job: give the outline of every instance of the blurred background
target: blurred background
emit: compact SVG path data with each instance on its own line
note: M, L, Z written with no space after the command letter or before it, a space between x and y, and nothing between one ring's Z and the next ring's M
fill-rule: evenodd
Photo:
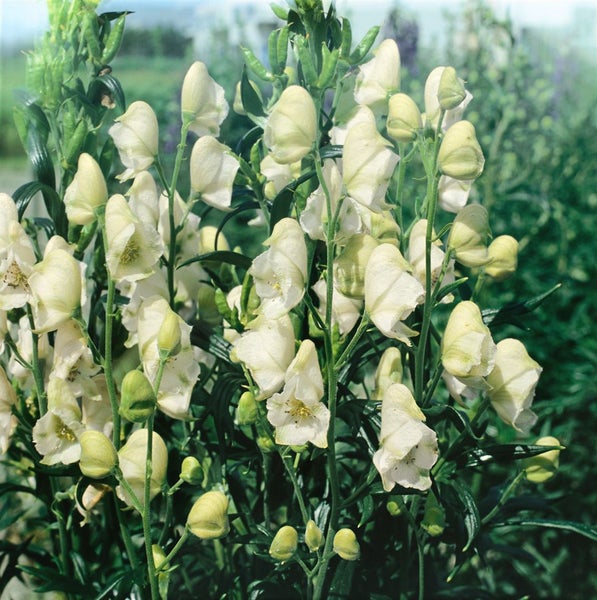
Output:
M533 406L540 418L530 441L542 435L556 435L566 447L557 478L542 485L543 504L535 509L546 517L597 525L597 474L594 450L597 420L597 202L597 0L495 0L491 1L377 0L337 0L337 12L352 19L355 43L371 25L382 24L379 40L389 36L397 40L402 58L402 88L422 106L424 79L434 66L452 64L475 96L465 115L475 126L486 157L485 172L475 185L475 198L488 208L494 236L508 233L520 241L519 270L507 283L490 282L480 303L487 308L534 298L560 284L560 288L516 325L502 328L500 337L513 336L523 340L530 353L544 368ZM247 45L266 61L268 34L279 25L266 0L104 0L97 12L131 10L123 44L111 67L125 90L127 104L140 98L150 103L158 115L163 151L174 150L180 130L178 96L184 74L193 60L204 60L214 78L226 89L230 102L243 65L239 45ZM504 575L501 581L487 581L487 586L509 597L508 590L524 590L534 598L594 599L597 593L597 543L570 532L529 528L525 539L505 534L488 558L493 562L486 576ZM43 0L0 0L0 190L10 193L31 178L13 121L14 89L27 88L26 53L43 33L47 20ZM222 140L231 145L250 124L232 113L222 128ZM484 578L482 562L475 576Z

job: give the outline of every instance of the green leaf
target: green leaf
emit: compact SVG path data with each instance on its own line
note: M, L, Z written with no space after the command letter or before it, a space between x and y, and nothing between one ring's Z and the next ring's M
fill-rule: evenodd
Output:
M542 519L519 519L492 523L492 527L527 527L531 526L543 527L566 530L583 536L593 541L597 541L597 528L582 523L562 520Z
M243 67L240 90L242 105L249 118L262 129L265 127L266 119L266 115L262 101L258 94L252 85L247 75L247 71L246 67Z
M461 466L468 467L475 467L490 462L509 462L513 460L518 460L538 455L548 451L557 449L562 450L563 446L528 445L520 444L504 444L502 445L493 445L480 448L472 448L462 455L456 458L456 462Z
M321 148L319 152L321 159L336 158L342 158L342 153L343 147L339 145L328 145Z
M455 514L461 516L467 535L467 540L461 552L465 552L469 549L480 531L481 521L478 508L470 490L466 485L457 479L453 479L447 482L447 487L442 489L451 491L448 498L455 509Z
M180 268L196 262L217 262L231 264L242 268L247 269L251 266L251 259L239 253L231 251L215 251L204 254L195 256L179 264L176 268Z
M30 202L37 193L40 192L44 193L50 198L53 204L61 203L60 197L54 189L38 181L33 181L20 186L14 193L12 197L17 207L19 221L21 220Z
M120 111L124 112L126 109L125 93L118 79L108 73L96 77L91 83L89 87L88 94L89 99L95 104L99 104L101 100L101 96L102 88L105 88L112 96L116 104Z
M351 590L356 561L350 561L342 560L339 561L332 581L330 585L330 589L328 597L331 600L339 600L349 598Z

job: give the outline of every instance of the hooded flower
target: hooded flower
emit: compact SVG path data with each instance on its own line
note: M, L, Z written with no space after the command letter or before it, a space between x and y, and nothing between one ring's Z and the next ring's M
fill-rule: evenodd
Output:
M360 317L363 304L362 299L349 297L341 293L334 283L332 294L332 325L337 325L340 335L344 335L352 330ZM327 304L327 282L322 278L315 283L312 288L319 300L319 304L318 311L324 321Z
M315 106L312 98L306 89L297 85L292 85L285 89L271 111L264 130L263 140L275 161L282 164L290 164L299 161L311 151L317 136L317 116Z
M135 281L149 276L155 271L163 250L162 242L158 233L151 225L141 222L128 205L124 196L117 194L110 198L106 206L106 234L108 245L106 252L106 261L111 277L116 281Z
M327 447L327 432L329 424L330 414L328 409L321 401L324 394L323 381L315 347L311 340L307 339L301 342L298 352L286 371L284 388L280 393L276 393L267 401L268 419L275 428L275 440L277 444L294 445L300 445L310 442L319 447L323 448Z
M480 204L470 204L461 209L453 221L447 243L447 247L458 262L468 267L477 267L485 265L489 259L487 249L487 240L490 234L487 210Z
M113 139L126 170L117 177L121 182L132 178L152 165L158 153L158 124L156 115L150 105L142 101L137 101L132 103L124 114L116 119L116 123L109 129L109 133Z
M293 309L302 299L304 294L307 270L307 253L303 230L295 219L283 218L275 225L271 236L263 243L270 248L255 258L249 272L254 277L256 293L262 300L260 310L267 318L277 318Z
M425 490L432 486L429 472L439 456L436 433L424 424L425 417L417 405L409 389L398 382L388 387L383 395L381 414L380 449L373 455L373 462L381 476L384 489L389 492L397 484L403 487Z
M458 88L457 94L461 94L460 86L454 86L454 81L453 77L444 75L447 67L441 66L432 70L425 83L424 96L426 119L429 125L435 130L438 124L441 109L440 98L444 108L447 108L450 104L448 98L454 99L455 95L450 93L450 89ZM465 90L464 98L455 106L445 111L442 127L444 131L461 119L465 109L473 97L471 93ZM443 89L440 95L440 85Z
M487 377L487 382L490 388L487 392L492 405L502 420L519 431L526 433L536 423L537 415L530 409L535 393L535 389L542 371L540 365L529 356L523 344L519 340L508 338L498 342L495 357L495 366Z
M411 345L409 337L418 334L408 327L403 322L423 299L425 294L424 289L420 282L410 274L411 268L396 246L389 244L382 244L374 249L367 264L365 275L365 308L374 324L385 336L402 341L407 345Z
M78 158L78 168L72 181L65 191L64 204L68 219L71 224L86 225L93 222L96 217L95 211L106 203L108 196L107 186L102 172L99 165L92 156L83 152Z
M218 136L222 122L228 114L228 104L225 98L224 89L209 75L206 65L199 61L195 61L188 70L183 81L181 96L181 110L183 121L190 123L189 129L198 136L209 135Z
M460 180L468 181L476 179L482 174L485 161L482 150L477 140L474 126L469 121L463 120L453 124L447 131L441 143L438 155L438 169L445 175Z
M343 154L343 180L348 195L360 204L376 212L380 212L386 208L385 195L390 179L399 160L399 156L390 149L391 143L382 137L377 130L374 119L370 119L362 122L349 129L345 140Z
M16 425L16 419L12 412L12 407L16 402L16 394L14 388L12 387L2 366L0 364L0 455L5 454L9 446L12 433Z
M261 314L247 326L247 330L235 341L231 356L231 360L243 362L249 371L259 390L258 400L269 398L272 394L280 390L284 384L286 371L294 357L294 332L292 323L288 314L283 314L279 319L270 319Z
M232 154L229 148L210 136L205 136L198 139L194 144L190 160L190 169L191 187L193 191L199 194L202 201L211 206L226 211L230 210L233 183L239 167L239 162Z
M445 175L441 175L438 186L438 204L445 211L453 213L458 213L466 204L468 200L472 185L472 181L465 181L452 178Z

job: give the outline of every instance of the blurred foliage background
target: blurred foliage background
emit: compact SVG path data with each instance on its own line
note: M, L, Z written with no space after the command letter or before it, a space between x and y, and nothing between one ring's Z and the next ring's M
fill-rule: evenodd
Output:
M480 304L490 306L527 299L562 285L514 331L505 328L496 334L496 340L513 334L522 340L531 354L544 368L533 407L540 417L534 435L555 435L567 449L562 454L558 477L544 484L545 503L539 507L547 517L579 521L589 525L597 524L597 490L593 447L597 426L597 235L597 68L591 58L559 49L539 34L520 36L509 21L500 21L487 5L476 1L446 20L446 45L422 52L419 45L420 25L414 15L398 6L386 16L380 37L394 37L401 49L404 89L422 104L422 87L427 73L438 64L453 65L476 97L467 109L467 118L474 123L487 160L485 172L475 185L474 196L488 208L494 236L509 232L521 242L518 273L505 286L495 282L487 286ZM597 591L597 544L573 533L529 527L523 535L514 532L482 557L469 572L459 573L459 584L484 585L500 598L523 592L534 598L591 599ZM174 151L179 129L178 96L182 78L192 60L199 58L208 64L211 74L227 91L230 104L242 67L242 54L222 30L214 31L205 47L211 48L211 55L195 56L193 40L175 29L156 27L149 29L129 29L120 52L111 67L124 88L127 104L140 98L151 104L159 118L162 143ZM26 159L12 121L13 89L26 86L23 54L2 56L2 84L0 88L0 190L10 193L28 177ZM222 141L231 144L250 123L231 112L222 131ZM498 464L495 468L495 482L504 480ZM492 481L483 481L483 487L490 490ZM495 432L502 438L513 433Z

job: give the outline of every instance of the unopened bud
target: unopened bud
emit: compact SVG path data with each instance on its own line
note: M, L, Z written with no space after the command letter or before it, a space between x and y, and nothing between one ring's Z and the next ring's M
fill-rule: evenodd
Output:
M94 430L88 430L83 432L79 438L79 442L81 446L81 455L79 464L81 472L87 477L94 479L101 479L111 474L114 468L118 463L118 456L115 448L110 439L101 432Z
M143 372L136 370L128 372L123 379L121 389L121 401L119 409L120 415L130 422L139 423L146 421L152 415L155 410L157 399L155 393L151 384Z
M344 560L353 561L358 559L360 555L360 547L355 534L351 529L343 528L336 532L333 541L333 551L337 554Z
M315 552L322 546L324 541L324 537L322 532L313 520L309 520L307 523L305 533L305 542L308 547L310 552Z
M518 248L518 243L516 239L508 235L497 236L492 242L487 249L489 261L485 268L485 273L495 280L500 281L504 280L511 276L516 270L517 266Z
M192 534L202 539L213 539L225 536L230 530L229 522L227 514L229 502L225 494L220 491L209 491L202 495L194 504L189 513L187 520L187 526Z
M446 525L444 511L442 507L433 493L429 493L426 500L424 516L420 526L432 537L436 537L442 534Z
M355 234L349 238L348 242L344 249L335 261L334 270L335 281L339 291L343 294L351 298L362 298L364 293L365 269L371 254L375 248L379 245L376 239L367 234Z
M400 502L393 497L390 497L386 503L386 509L390 515L390 516L395 517L400 516L402 512L402 507Z
M489 233L489 226L487 210L479 204L471 204L464 207L457 215L452 225L447 244L448 248L453 254L457 261L468 267L478 267L487 263L488 259L486 243Z
M188 456L183 459L181 466L181 471L179 477L185 482L191 485L198 485L203 481L204 477L203 470L197 458L192 456Z
M153 544L151 548L152 554L153 559L156 570L158 570L163 567L167 566L165 563L167 557L164 551L161 546L157 544Z
M403 93L398 93L391 97L388 104L387 131L388 135L393 139L399 142L410 142L415 140L418 132L423 126L421 114L419 108L411 97Z
M280 528L272 541L269 549L269 553L272 558L281 562L284 562L290 559L296 551L298 543L298 535L296 529L291 526L287 525Z
M181 335L180 328L180 318L175 312L170 309L166 313L158 332L157 343L160 354L173 355L177 354L180 350Z
M378 400L382 399L385 391L389 386L395 383L402 383L403 371L401 355L400 350L393 346L386 349L383 353L375 373L375 385L373 395L373 399Z
M443 174L459 180L473 180L480 176L483 171L484 163L484 158L482 150L477 140L474 126L469 121L463 120L455 123L448 129L441 143L438 156L439 169Z
M258 409L254 394L250 391L246 391L240 396L236 412L236 422L240 425L249 425L256 422L258 415Z
M458 77L454 68L448 65L442 72L440 79L438 91L438 100L441 108L445 110L449 110L457 107L466 98L466 92L463 81Z
M523 463L526 479L534 483L542 483L554 477L559 467L559 459L560 449L554 449L524 460ZM550 436L539 438L535 443L536 445L547 446L560 446L560 442L557 438Z

